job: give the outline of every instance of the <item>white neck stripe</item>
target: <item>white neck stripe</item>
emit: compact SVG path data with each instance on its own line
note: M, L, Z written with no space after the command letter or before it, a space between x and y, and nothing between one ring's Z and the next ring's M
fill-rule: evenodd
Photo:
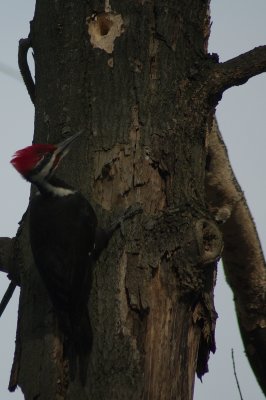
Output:
M46 188L55 196L62 197L70 195L75 193L76 191L69 189L61 187L57 187L52 185L48 183L46 183Z
M41 189L40 190L41 186L43 188L48 192L55 196L62 197L74 194L77 191L66 188L58 186L55 186L48 182L44 180L36 179L35 177L35 179L31 181L39 188L39 192ZM41 184L38 185L39 181Z

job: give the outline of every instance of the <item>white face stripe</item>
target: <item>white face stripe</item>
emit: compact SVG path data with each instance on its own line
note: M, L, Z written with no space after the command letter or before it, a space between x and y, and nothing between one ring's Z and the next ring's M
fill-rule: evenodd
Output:
M43 182L42 180L42 186L45 187L46 190L55 196L62 197L74 194L77 191L69 189L55 186L44 180ZM34 183L39 181L38 180L38 179L35 179Z
M57 155L56 152L54 152L50 160L45 166L38 174L39 177L43 179L45 179L52 171L56 169L56 168L53 169L54 162L56 158Z
M41 170L39 166L39 171L32 175L30 181L40 188L42 187L48 192L55 196L61 197L70 195L75 193L77 191L66 188L58 186L55 186L48 181L48 180L53 174L62 158L69 152L67 148L63 150L59 146L59 148L55 150L51 156L50 160L46 163ZM45 155L44 155L37 165L42 163L44 159ZM60 154L58 162L55 161L59 154Z

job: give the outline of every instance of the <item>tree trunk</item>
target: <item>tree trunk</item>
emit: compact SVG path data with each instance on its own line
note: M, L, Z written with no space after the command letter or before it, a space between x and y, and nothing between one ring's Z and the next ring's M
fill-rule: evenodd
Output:
M64 358L62 343L51 304L35 269L30 251L26 215L16 239L21 271L21 291L16 351L10 384L11 391L18 383L27 400L68 399L192 400L195 372L201 377L207 370L209 351L215 351L214 333L216 316L213 303L213 292L216 275L216 260L221 255L222 243L220 233L206 207L204 185L206 157L206 134L212 123L214 109L224 87L215 86L209 78L211 68L217 64L217 59L206 54L210 25L208 0L132 1L87 1L60 0L55 2L38 0L30 35L35 59L35 142L60 142L69 132L84 131L79 143L60 167L60 176L81 191L95 207L101 225L106 226L131 205L140 204L144 212L125 222L124 230L117 230L94 268L94 277L89 306L94 335L92 352L89 359L86 386L82 386L77 375L74 381L70 377L68 360Z

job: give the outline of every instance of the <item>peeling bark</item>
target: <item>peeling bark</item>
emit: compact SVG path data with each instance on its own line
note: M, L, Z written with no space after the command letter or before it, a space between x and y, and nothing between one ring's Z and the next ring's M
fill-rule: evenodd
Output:
M208 139L209 156L208 171L206 175L206 185L207 199L211 210L216 220L222 222L221 229L223 234L224 246L222 257L226 278L233 291L238 321L246 353L263 392L266 393L266 381L265 377L266 361L266 273L265 262L256 228L242 191L236 179L231 167L226 148L223 141L216 120Z

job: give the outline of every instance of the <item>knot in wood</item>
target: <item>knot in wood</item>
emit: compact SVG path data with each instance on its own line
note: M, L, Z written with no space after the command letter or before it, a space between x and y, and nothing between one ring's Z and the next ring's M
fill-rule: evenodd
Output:
M211 263L218 260L221 256L223 248L223 244L222 235L216 223L213 221L205 219L199 219L196 223L195 230L196 238L198 246L200 258L199 262L204 265Z

